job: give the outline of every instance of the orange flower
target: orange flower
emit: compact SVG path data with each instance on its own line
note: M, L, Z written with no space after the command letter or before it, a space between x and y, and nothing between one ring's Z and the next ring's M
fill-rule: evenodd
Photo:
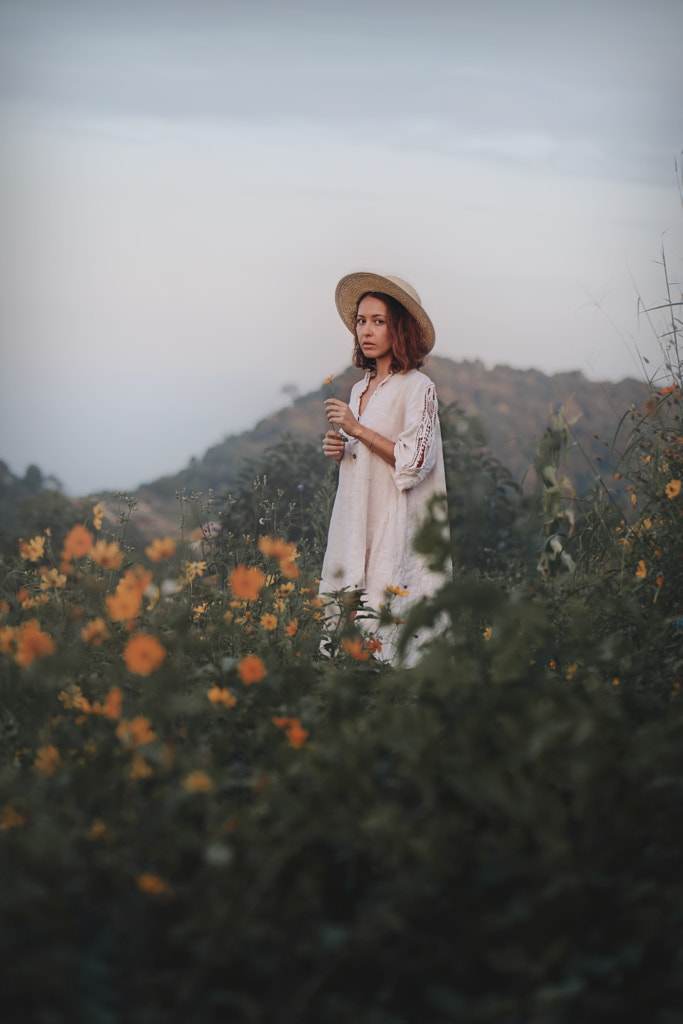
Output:
M21 557L32 562L36 562L44 557L44 547L46 538L43 536L36 536L27 542L20 538L19 545Z
M408 595L408 589L403 589L397 586L387 585L386 590L391 594L403 597Z
M279 728L284 729L291 745L295 747L299 747L303 745L308 737L308 731L302 728L299 718L285 717L275 717L272 722Z
M244 565L238 565L229 577L229 584L234 595L238 599L248 601L253 601L257 600L265 583L265 577L262 571L256 567L249 568Z
M644 560L639 560L638 567L635 573L636 577L642 579L647 575L647 569L646 564Z
M0 628L0 652L7 653L13 653L16 645L17 640L20 634L20 630L17 627L7 626Z
M120 717L122 702L122 692L118 686L112 686L109 691L101 711L105 718L114 719Z
M96 531L100 530L102 526L104 515L104 507L100 502L94 505L92 510L93 514L93 525Z
M0 830L7 830L24 826L28 820L28 816L23 812L18 810L10 804L7 803L0 814Z
M207 692L207 696L210 701L215 704L222 703L229 707L233 707L237 702L237 698L233 696L228 688L223 688L216 686L212 686Z
M105 839L109 836L110 831L106 823L103 819L97 818L99 819L94 819L91 825L85 834L85 838L91 841L96 841L101 839Z
M172 537L167 536L163 538L155 538L151 541L150 545L145 548L145 552L148 558L154 562L160 562L172 557L176 549L176 542Z
M103 540L98 540L93 546L89 556L98 565L105 569L113 570L120 568L124 556L117 543L113 542L108 543Z
M39 749L34 764L35 770L44 775L49 776L53 775L56 771L60 761L60 756L57 749L54 745L50 744Z
M127 571L119 582L114 595L108 595L105 599L109 616L114 621L126 621L135 617L139 611L143 595L152 581L152 572L144 570L141 566L137 566L133 569Z
M124 649L123 657L129 672L141 675L147 676L160 667L166 657L167 651L155 637L142 632L134 635L127 642Z
M323 381L323 385L331 384L333 380L333 375L331 375Z
M184 788L190 792L210 792L213 788L213 783L207 774L200 770L193 771L184 779L182 784Z
M276 629L278 624L278 620L276 616L269 613L267 613L262 616L260 621L262 626L264 630L271 631Z
M292 637L296 634L298 627L298 620L299 619L295 618L290 621L289 625L285 627L285 631L288 636Z
M382 649L382 641L376 637L369 639L368 644L368 650L373 654L377 653L381 653Z
M667 484L665 490L666 494L669 499L672 499L678 496L681 490L681 483L680 479L671 479Z
M34 659L48 656L54 653L55 645L51 637L47 634L41 631L37 620L30 620L24 623L17 639L17 648L14 656L17 663L24 667L30 665Z
M492 634L492 627L486 627L483 632L483 638L487 640L491 638Z
M167 884L160 876L150 873L141 873L137 879L137 885L140 891L148 894L159 895L168 892L168 888Z
M156 735L152 729L150 721L146 718L141 716L137 716L131 720L122 719L116 729L116 736L126 747L134 749L142 745L152 742L156 739Z
M661 573L655 581L655 583L657 587L661 587L664 581L664 577Z
M257 655L247 655L242 659L238 668L238 673L242 682L246 685L259 682L264 678L266 671L263 661Z
M566 667L567 671L566 672L566 679L571 680L575 674L578 668L578 663L569 663Z
M80 524L77 524L70 530L65 539L61 557L66 562L79 558L89 553L92 547L93 541L93 535L87 528Z
M364 661L370 659L370 652L364 648L361 639L357 638L349 638L347 637L342 640L342 649L355 660Z
M272 538L268 536L262 536L258 542L260 549L265 556L277 559L280 570L287 578L292 579L298 578L299 571L294 561L299 557L294 543L287 542L280 538Z
M81 636L84 642L89 642L95 645L100 645L108 635L108 630L104 619L98 617L87 623L81 629Z
M134 779L147 778L153 774L153 769L148 763L139 751L135 750L131 759L130 768L130 777Z

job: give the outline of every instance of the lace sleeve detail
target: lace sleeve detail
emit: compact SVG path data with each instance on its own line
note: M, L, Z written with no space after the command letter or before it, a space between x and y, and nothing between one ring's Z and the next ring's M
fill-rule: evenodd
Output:
M406 426L395 443L395 482L399 490L407 490L413 487L426 477L435 464L440 443L440 433L438 421L438 405L435 386L431 381L426 388L416 390L409 400L406 418Z

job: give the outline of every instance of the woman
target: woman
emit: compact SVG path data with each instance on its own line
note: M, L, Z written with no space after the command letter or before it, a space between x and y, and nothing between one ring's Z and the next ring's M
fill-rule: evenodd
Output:
M434 344L434 328L413 288L400 278L362 272L348 275L338 283L335 299L340 318L354 335L353 365L366 370L365 378L354 385L348 404L334 397L325 401L326 417L332 426L323 439L323 454L339 463L339 479L319 591L329 599L339 591L365 594L365 603L376 610L391 597L393 615L402 620L407 604L436 591L444 579L427 570L421 557L412 550L411 539L424 518L429 498L446 490L435 384L419 369ZM395 661L398 626L377 630L382 642L382 659ZM339 615L339 606L330 607L332 620ZM416 660L416 644L407 659Z

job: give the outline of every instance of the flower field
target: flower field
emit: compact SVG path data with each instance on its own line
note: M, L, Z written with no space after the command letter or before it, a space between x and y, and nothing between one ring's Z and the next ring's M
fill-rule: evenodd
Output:
M393 668L381 661L380 643L350 624L329 634L317 583L333 478L320 477L318 495L303 509L295 480L310 454L289 442L237 496L180 496L182 530L139 546L126 543L135 501L82 506L76 522L47 523L4 546L0 611L0 831L3 1021L12 1022L361 1022L375 1024L502 1020L511 1024L595 1024L627 1017L663 1024L679 1021L683 999L683 697L683 576L681 530L683 459L680 376L673 375L642 410L625 410L618 457L622 495L606 493L597 474L594 494L575 496L560 470L572 427L566 415L555 416L538 446L536 494L524 493L483 447L467 417L455 407L443 411L452 548L445 542L437 507L417 544L435 568L452 555L458 570L431 602L412 608L404 630L445 622L415 668ZM269 470L284 463L291 467L289 487L268 485ZM382 621L389 619L398 581L389 580Z

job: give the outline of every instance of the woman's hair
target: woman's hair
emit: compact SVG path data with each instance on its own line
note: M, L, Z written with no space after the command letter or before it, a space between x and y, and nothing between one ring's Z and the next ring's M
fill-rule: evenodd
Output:
M386 304L388 313L388 328L392 343L393 354L390 368L392 372L406 372L412 369L418 369L423 365L426 354L420 327L415 319L404 306L391 296L380 292L366 292L358 299L358 304L368 296L381 300ZM366 357L361 349L356 332L354 330L354 340L353 365L363 369L375 369L376 359Z

